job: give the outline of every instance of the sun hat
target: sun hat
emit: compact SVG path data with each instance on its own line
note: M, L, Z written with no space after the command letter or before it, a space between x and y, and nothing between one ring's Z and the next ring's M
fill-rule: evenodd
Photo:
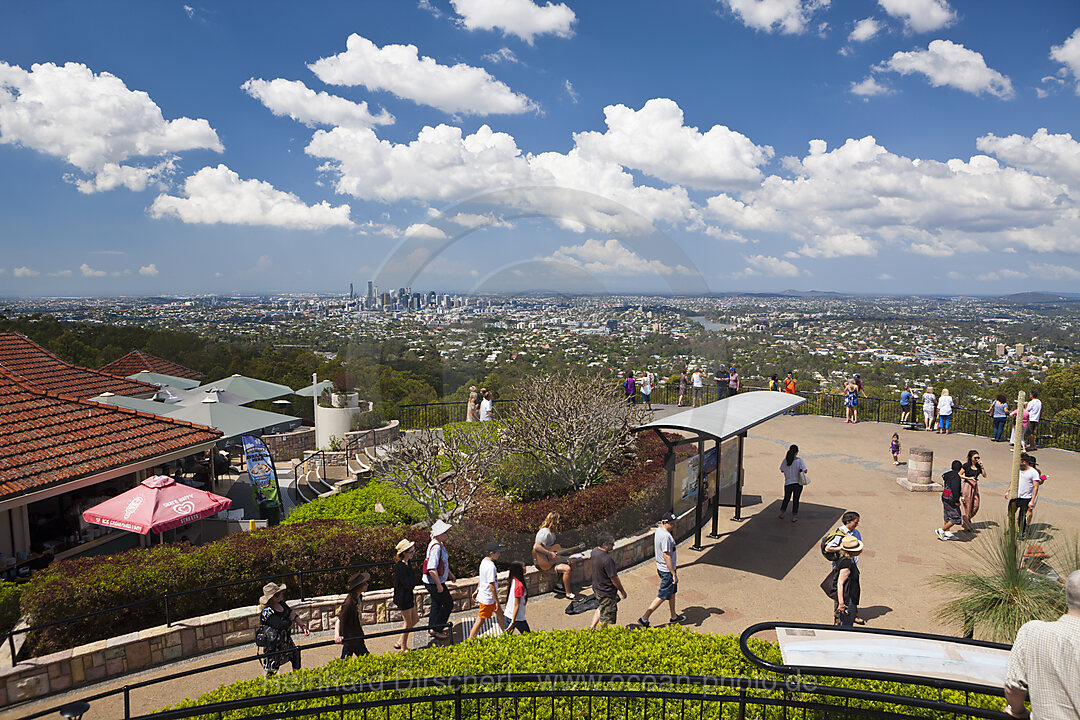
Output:
M370 573L362 571L351 576L348 580L347 586L350 593L358 587L368 583L370 579Z
M396 554L400 555L410 549L415 547L415 542L408 539L403 539L395 545Z
M496 552L504 552L507 548L496 541L490 541L484 545L484 553L489 554Z
M277 594L286 590L287 586L284 584L279 585L275 583L271 582L263 585L263 594L260 600L260 605L266 605Z
M847 535L842 541L840 546L842 550L849 552L858 552L864 549L864 543L858 538L853 535Z
M435 537L443 534L452 528L452 525L440 519L433 524L430 530L431 537Z

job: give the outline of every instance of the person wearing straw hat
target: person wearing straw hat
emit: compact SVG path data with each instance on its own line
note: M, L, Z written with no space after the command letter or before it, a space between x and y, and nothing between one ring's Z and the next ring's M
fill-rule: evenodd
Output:
M446 624L453 609L453 600L447 583L456 579L449 569L448 555L444 542L446 533L453 527L448 523L440 519L433 524L430 531L430 540L425 557L422 580L431 598L431 610L429 618L429 633L432 637L445 640L449 637L449 632L437 626Z
M837 586L835 616L835 624L841 626L853 626L861 596L860 575L858 565L855 560L862 552L864 548L864 543L854 535L848 535L841 541L838 560L836 565L837 575Z
M415 555L415 541L403 539L396 544L396 562L394 566L394 602L400 613L404 623L403 632L400 640L393 646L398 650L405 651L409 649L410 629L418 623L419 618L414 595L414 590L416 583L416 576L409 563Z
M301 656L291 637L291 627L295 623L302 629L305 635L309 635L309 628L285 602L284 596L288 586L271 582L263 585L263 593L259 601L259 610L260 626L256 634L256 642L264 648L260 660L268 676L274 675L284 662L291 662L294 670L301 669ZM260 644L260 635L264 638Z
M342 645L341 658L365 655L369 654L365 641L363 628L360 613L360 602L363 592L367 589L370 577L368 572L358 572L350 577L347 584L348 589L346 597L339 607L335 624L334 642Z

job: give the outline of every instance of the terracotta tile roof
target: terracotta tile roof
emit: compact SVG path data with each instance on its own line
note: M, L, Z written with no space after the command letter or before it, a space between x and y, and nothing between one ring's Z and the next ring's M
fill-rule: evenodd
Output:
M190 423L32 388L0 368L0 478L0 500L136 463L221 438L220 431Z
M21 334L13 332L0 332L0 368L14 379L38 390L55 392L83 398L94 397L106 391L117 395L134 396L156 393L157 389L154 385L115 377L109 374L68 364Z
M116 376L126 378L142 371L147 371L199 381L205 380L205 374L170 361L136 350L134 350L122 357L101 367L100 371Z

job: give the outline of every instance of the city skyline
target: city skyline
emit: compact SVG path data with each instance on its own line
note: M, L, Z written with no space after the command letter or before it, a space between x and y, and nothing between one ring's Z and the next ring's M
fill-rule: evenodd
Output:
M674 294L832 290L854 294L1002 296L1024 291L1067 292L1080 285L1080 6L1064 1L1029 7L1000 1L970 6L939 0L881 0L850 6L812 0L728 0L679 3L660 13L648 4L535 3L530 0L421 0L418 4L330 3L316 11L284 3L220 7L176 3L131 7L120 3L5 6L0 11L0 293L9 297L331 292L372 277L381 287L418 286L442 293L555 292Z

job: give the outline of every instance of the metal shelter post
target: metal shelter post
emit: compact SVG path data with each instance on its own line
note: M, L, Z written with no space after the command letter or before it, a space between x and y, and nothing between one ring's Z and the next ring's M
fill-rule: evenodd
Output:
M712 514L712 530L707 537L715 539L720 537L718 530L719 520L719 505L720 483L721 457L721 442L717 439L714 441L716 462L714 470L715 474Z
M744 476L743 460L744 456L744 445L747 434L744 432L738 435L737 475L735 494L735 514L732 520L741 521L744 519L741 515L742 495Z
M702 508L704 501L704 493L703 452L704 440L697 440L698 454L697 477L696 479L697 491L695 517L695 540L694 545L689 549L700 552L703 548L701 544L702 518Z

